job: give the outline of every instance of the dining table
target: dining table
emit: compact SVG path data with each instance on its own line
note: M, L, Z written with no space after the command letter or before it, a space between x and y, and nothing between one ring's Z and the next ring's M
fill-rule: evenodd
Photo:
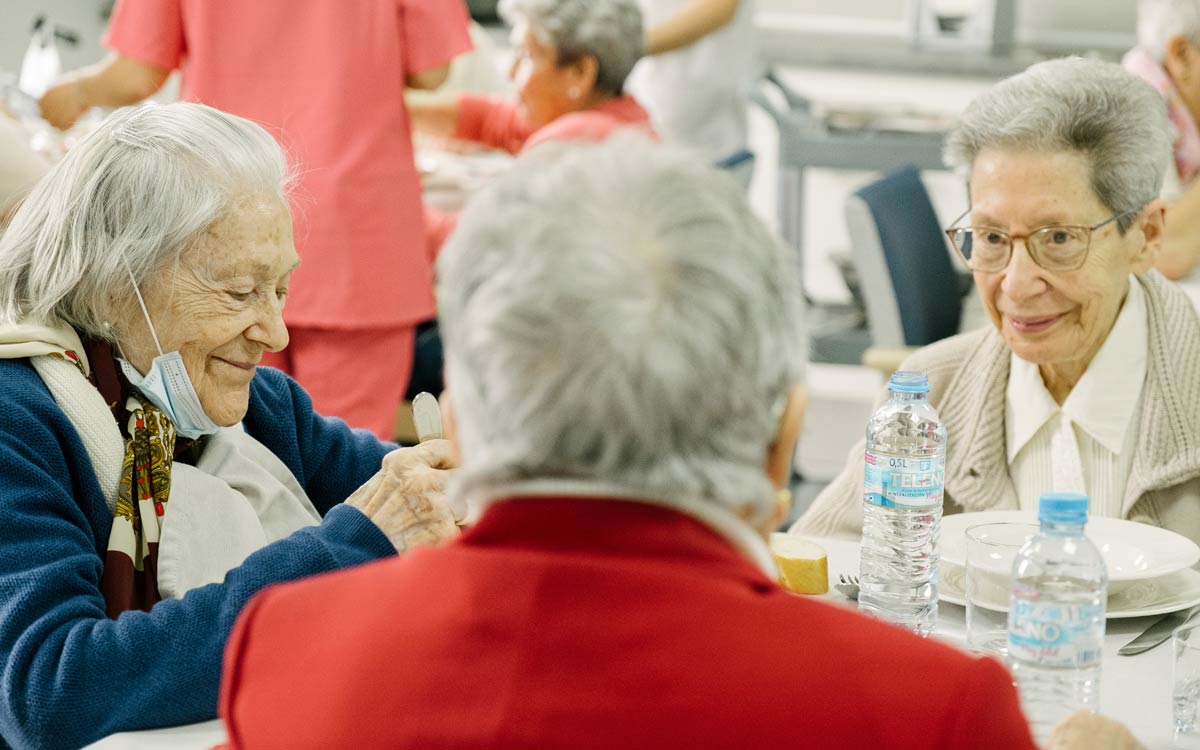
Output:
M1124 723L1149 750L1172 747L1173 736L1172 703L1172 646L1168 642L1136 656L1120 656L1116 651L1160 618L1154 617L1107 619L1100 692L1100 713ZM223 725L216 719L196 724L114 734L88 746L85 750L208 750L227 741ZM859 568L859 544L858 540L808 537L826 550L830 583L836 582L842 574L857 575ZM966 650L965 607L943 601L939 605L937 625L932 637L955 648ZM857 604L832 588L818 597L833 606L855 608ZM804 632L797 632L797 647L802 647Z

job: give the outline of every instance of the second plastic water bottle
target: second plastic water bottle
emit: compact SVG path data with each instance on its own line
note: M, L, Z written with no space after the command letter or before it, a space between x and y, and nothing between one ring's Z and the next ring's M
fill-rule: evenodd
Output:
M1107 570L1101 553L1084 534L1089 500L1079 493L1042 494L1039 504L1040 534L1031 539L1015 557L1009 615L1009 654L1024 710L1039 742L1045 742L1054 726L1078 709L1098 710L1100 669L1104 641L1107 580Z
M933 632L937 617L940 525L943 499L946 432L928 398L929 386L926 374L913 372L896 372L889 381L889 399L871 418L867 427L864 475L863 538L861 550L859 606L862 610L898 624L924 636Z

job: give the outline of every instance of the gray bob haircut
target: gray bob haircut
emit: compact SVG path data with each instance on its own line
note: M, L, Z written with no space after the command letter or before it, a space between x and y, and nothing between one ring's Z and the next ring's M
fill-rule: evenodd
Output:
M704 165L694 154L659 145L629 132L599 144L545 144L519 160L510 172L472 200L437 263L439 315L446 353L446 377L464 460L456 489L472 493L526 480L553 479L597 482L665 501L704 500L764 521L775 506L774 492L765 474L765 452L775 436L787 393L802 380L806 357L801 297L793 252L770 234L752 211L735 180Z
M957 169L969 182L972 165L980 152L986 149L1047 152L1077 152L1088 159L1092 189L1103 204L1114 213L1135 212L1159 196L1172 148L1165 101L1152 87L1115 64L1077 58L1063 58L1035 64L1023 72L999 82L971 102L945 144L946 164ZM1118 220L1122 233L1129 228L1136 217L1131 214Z
M119 109L66 155L32 190L14 216L0 243L0 322L67 323L84 336L112 340L117 334L109 324L121 304L132 298L131 273L140 286L150 273L175 260L213 223L248 195L275 195L285 199L291 176L282 149L266 131L252 122L200 104L178 103Z
M526 21L543 42L554 48L559 63L570 63L586 56L595 56L598 66L596 89L615 96L622 93L627 78L644 51L644 34L642 13L636 0L501 0L498 11L507 23L514 25L519 21Z
M1137 36L1138 46L1160 62L1165 59L1168 40L1177 35L1182 35L1194 45L1200 48L1200 0L1139 0L1137 7Z

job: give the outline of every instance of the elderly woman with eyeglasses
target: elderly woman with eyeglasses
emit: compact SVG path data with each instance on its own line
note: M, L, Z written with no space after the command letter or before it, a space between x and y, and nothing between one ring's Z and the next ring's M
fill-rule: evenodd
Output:
M1078 59L1043 62L993 87L971 103L947 144L947 160L967 177L970 212L948 232L970 269L993 326L938 342L913 354L901 368L929 373L931 399L946 424L945 511L949 513L1006 509L1034 509L1040 493L1053 490L1086 492L1092 514L1131 519L1168 528L1200 541L1200 322L1186 295L1152 269L1164 234L1164 203L1158 199L1170 138L1163 101L1152 88L1115 65ZM825 489L792 530L822 534L858 534L862 521L863 444L855 446L842 473Z
M387 557L412 546L458 535L441 491L452 459L445 440L403 449L316 413L307 394L283 373L257 364L289 342L282 312L298 260L287 201L289 171L279 145L259 125L202 105L181 103L119 111L81 142L33 188L0 241L0 689L0 748L76 748L114 732L197 721L215 716L223 646L240 609L255 592L269 585Z

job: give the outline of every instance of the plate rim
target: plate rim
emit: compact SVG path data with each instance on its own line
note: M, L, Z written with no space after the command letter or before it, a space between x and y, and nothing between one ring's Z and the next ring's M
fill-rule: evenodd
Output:
M1161 527L1129 520L1097 515L1095 518L1104 520L1138 524L1144 527L1176 536L1191 545L1190 561L1172 570L1160 571L1149 571L1118 576L1110 576L1110 581L1138 581L1173 574L1181 570L1192 569L1200 560L1200 545L1183 534ZM951 560L945 556L944 531L947 518L1008 514L1019 514L1027 517L1024 522L1037 525L1036 514L1031 511L1025 511L1017 509L1000 510L974 511L944 515L941 521L941 530L942 538L940 560L965 568L965 560ZM1023 521L994 521L980 520L980 524L1013 522L1018 523ZM965 543L962 549L965 556Z
M1184 574L1193 579L1197 593L1188 599L1178 604L1168 605L1148 605L1147 607L1134 610L1124 610L1114 613L1106 608L1106 619L1128 619L1164 615L1200 606L1200 571L1188 567L1164 575ZM958 606L965 607L965 591L961 593L962 597L955 596L946 597L940 574L938 588L939 602L943 601ZM994 612L1005 612L1008 610L995 610L985 607Z

